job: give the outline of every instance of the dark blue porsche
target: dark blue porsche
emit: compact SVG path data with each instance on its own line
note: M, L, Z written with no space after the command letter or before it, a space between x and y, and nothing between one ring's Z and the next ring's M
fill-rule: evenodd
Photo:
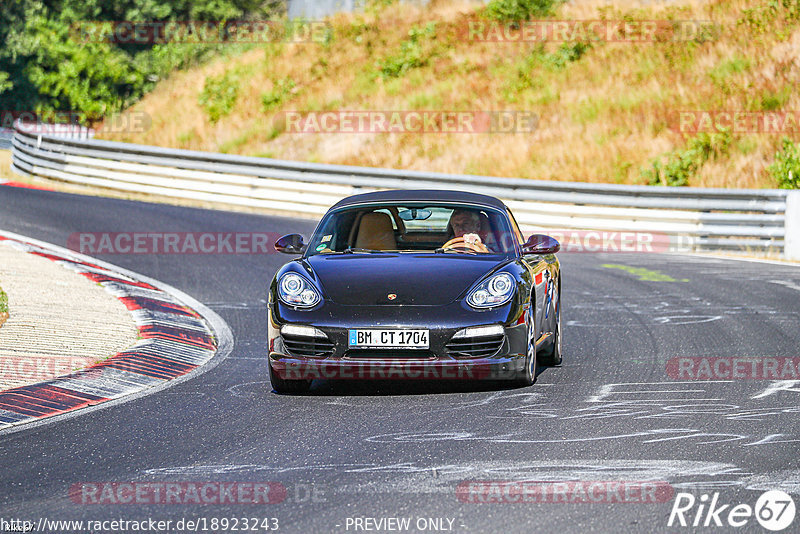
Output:
M556 365L562 361L560 308L561 280L557 240L537 233L524 240L511 212L501 201L491 196L455 191L429 190L397 190L361 194L342 199L325 214L307 244L299 234L284 235L274 246L280 252L301 255L278 270L269 290L269 375L275 392L301 392L307 390L314 379L481 379L510 380L529 386L535 381L537 364Z

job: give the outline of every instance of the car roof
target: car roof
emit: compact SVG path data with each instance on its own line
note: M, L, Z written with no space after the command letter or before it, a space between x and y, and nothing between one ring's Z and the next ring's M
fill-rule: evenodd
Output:
M506 210L506 207L503 202L494 197L480 194L453 190L385 190L359 194L344 198L331 207L332 210L344 207L370 203L393 202L440 202L474 204Z

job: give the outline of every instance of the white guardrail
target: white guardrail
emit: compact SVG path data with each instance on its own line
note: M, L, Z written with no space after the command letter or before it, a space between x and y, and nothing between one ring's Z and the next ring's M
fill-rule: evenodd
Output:
M774 190L745 190L675 187L631 186L460 175L338 165L319 164L183 150L72 137L68 134L42 132L42 125L16 124L12 150L12 169L19 174L112 189L261 208L318 217L340 198L357 193L380 189L456 189L498 196L512 209L524 230L588 230L649 232L666 236L682 250L707 250L720 249L775 253L800 261L800 191Z
M14 131L10 129L0 128L0 149L9 149L11 148Z

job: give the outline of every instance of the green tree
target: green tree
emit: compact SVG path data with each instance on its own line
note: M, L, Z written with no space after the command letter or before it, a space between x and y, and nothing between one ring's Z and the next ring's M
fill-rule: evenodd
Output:
M113 2L105 0L4 0L0 5L0 39L5 44L0 51L0 110L34 110L44 114L53 111L77 111L89 119L96 119L130 105L173 69L187 66L221 50L219 44L209 43L188 45L176 43L156 43L133 44L82 38L77 29L79 24L122 21L145 22L194 21L222 21L247 18L264 19L285 9L284 0L124 0Z

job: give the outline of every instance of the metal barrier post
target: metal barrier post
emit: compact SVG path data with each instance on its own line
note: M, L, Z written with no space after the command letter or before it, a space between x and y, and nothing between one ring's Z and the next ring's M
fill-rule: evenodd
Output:
M786 259L800 261L800 191L790 191L787 196L787 202L785 214L785 247L784 252Z

